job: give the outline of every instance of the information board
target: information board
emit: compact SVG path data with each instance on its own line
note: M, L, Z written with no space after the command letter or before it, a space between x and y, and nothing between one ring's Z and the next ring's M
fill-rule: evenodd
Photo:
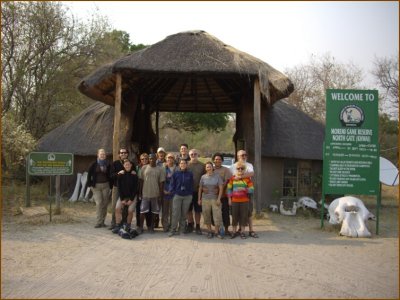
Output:
M61 175L73 175L73 161L74 157L72 153L43 152L30 152L28 159L28 174L31 175L38 176Z
M323 171L324 194L363 194L367 195L378 194L379 190L379 164L378 123L379 119L378 114L378 91L374 90L342 90L328 89L326 95L326 118Z

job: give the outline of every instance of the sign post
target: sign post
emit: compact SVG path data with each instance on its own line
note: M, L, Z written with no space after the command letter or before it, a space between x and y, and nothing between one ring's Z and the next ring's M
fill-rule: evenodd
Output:
M72 175L73 173L74 157L72 153L43 152L30 152L27 158L27 184L26 207L30 206L30 190L29 175L38 176L50 176L50 189L49 193L50 205L50 222L51 220L51 200L52 196L51 189L51 176L58 175Z
M326 92L326 116L325 139L323 153L323 196L322 201L325 202L325 194L354 194L377 195L377 205L380 206L379 195L379 160L378 123L379 119L378 114L378 92L375 90L348 90L328 89ZM379 206L377 209L377 235L379 224ZM323 227L323 217L321 217L321 227Z

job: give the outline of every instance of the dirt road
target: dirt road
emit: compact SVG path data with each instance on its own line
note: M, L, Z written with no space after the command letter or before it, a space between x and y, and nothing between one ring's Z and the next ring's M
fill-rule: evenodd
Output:
M366 239L353 239L338 236L335 229L320 230L318 218L289 217L271 213L267 214L265 219L256 220L256 230L261 238L217 240L193 234L170 237L160 231L152 235L145 233L133 240L124 240L104 228L94 229L94 210L79 222L37 225L21 224L15 226L15 219L3 219L1 252L1 298L224 298L399 298L399 263L398 224L397 217L393 223L381 223L381 235ZM374 234L375 225L372 221L367 225ZM397 208L392 208L391 214L397 214Z

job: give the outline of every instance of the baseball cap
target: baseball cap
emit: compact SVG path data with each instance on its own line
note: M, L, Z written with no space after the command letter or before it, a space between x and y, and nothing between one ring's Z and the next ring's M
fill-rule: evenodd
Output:
M157 153L162 152L166 153L165 149L163 147L160 147L157 149Z

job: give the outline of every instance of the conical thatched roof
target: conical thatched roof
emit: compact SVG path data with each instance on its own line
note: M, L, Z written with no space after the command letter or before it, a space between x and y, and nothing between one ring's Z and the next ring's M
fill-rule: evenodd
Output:
M325 130L325 125L316 121L303 112L299 110L284 100L276 103L267 114L266 119L266 124L263 136L262 147L262 155L270 157L280 157L302 159L319 160L323 160L323 145Z
M95 103L84 110L77 116L72 118L67 122L51 131L42 137L38 142L38 151L50 151L68 153L85 156L90 155L96 155L98 149L104 148L107 154L111 154L113 142L112 140L113 134L114 112L114 108L108 105L101 103Z
M263 131L262 155L266 157L281 157L303 159L322 160L322 145L324 137L324 125L315 121L299 110L284 101L278 101L266 115L266 127ZM105 148L107 153L112 153L112 142L113 128L114 108L108 105L101 103L95 103L83 111L77 116L42 137L39 141L39 151L52 151L72 153L79 155L95 155L98 148Z
M81 81L78 88L84 94L96 100L112 105L114 104L115 81L115 72L121 72L123 85L123 96L128 99L130 93L140 94L146 101L150 102L161 111L238 111L240 104L240 99L252 91L252 80L259 77L261 92L264 96L270 93L270 104L289 95L293 90L293 84L286 76L261 60L227 45L213 36L203 31L188 31L168 36L163 40L153 45L122 58L111 64L102 67Z

